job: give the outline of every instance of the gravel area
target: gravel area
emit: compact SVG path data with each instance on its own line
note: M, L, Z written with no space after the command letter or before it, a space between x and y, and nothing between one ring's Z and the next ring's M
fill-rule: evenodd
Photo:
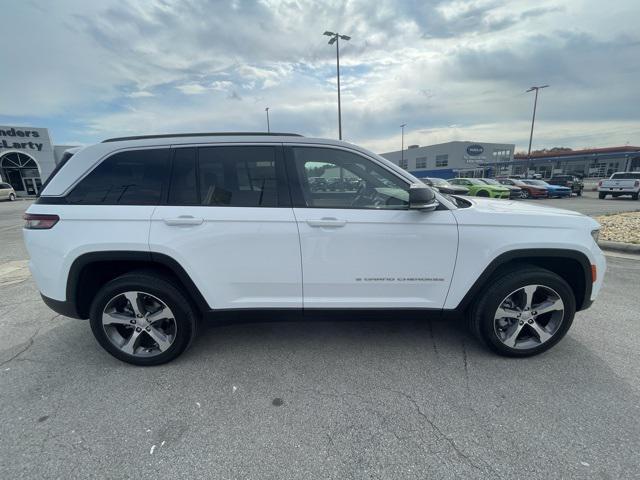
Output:
M630 212L611 215L599 216L594 218L603 226L599 237L602 240L638 244L640 244L640 212Z

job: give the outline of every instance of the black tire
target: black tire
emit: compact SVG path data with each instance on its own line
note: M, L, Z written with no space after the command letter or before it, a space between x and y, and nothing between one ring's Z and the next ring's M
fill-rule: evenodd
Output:
M476 196L481 197L488 197L490 196L489 192L488 192L484 190L481 190L477 192Z
M477 301L470 310L468 319L471 332L483 343L497 354L512 357L525 357L534 355L544 352L560 341L568 331L573 321L576 307L575 298L572 290L565 280L551 271L530 265L520 265L507 272L503 272L498 276L493 277L479 296ZM494 316L502 301L511 293L526 285L539 285L553 289L560 297L564 304L563 318L552 337L545 342L532 348L518 349L509 347L500 340L494 329Z
M632 199L634 200L638 200L639 198L639 192L637 192L632 194Z
M598 195L599 199L605 199L606 197L606 193L599 193Z
M528 190L524 189L521 194L521 198L526 199L530 198L530 192Z
M17 196L13 193L12 192L9 196L9 200L11 201L15 201L16 197Z
M92 331L97 341L108 353L125 362L140 366L146 366L159 365L173 360L187 349L196 335L198 321L195 313L189 301L183 292L177 288L166 278L154 272L144 271L138 271L125 274L105 284L98 292L93 300L90 311L90 323ZM108 337L102 324L102 312L109 301L119 294L132 290L145 292L158 298L170 308L174 315L176 324L175 339L167 350L154 356L146 357L141 357L125 353L112 343Z

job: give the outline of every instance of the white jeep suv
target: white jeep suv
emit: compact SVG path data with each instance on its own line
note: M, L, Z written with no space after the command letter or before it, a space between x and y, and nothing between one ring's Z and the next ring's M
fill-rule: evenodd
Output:
M578 213L505 200L456 198L439 194L402 169L375 154L348 143L283 134L244 134L165 135L111 139L80 150L57 168L37 200L25 214L24 238L31 258L30 267L43 298L53 310L69 317L88 319L97 341L116 358L138 365L160 364L179 356L191 342L201 319L256 317L265 313L274 319L343 313L375 313L446 317L466 315L473 333L496 353L523 357L549 349L567 333L576 311L587 308L599 292L605 270L605 258L595 242L599 223ZM334 189L312 188L316 178L336 179Z

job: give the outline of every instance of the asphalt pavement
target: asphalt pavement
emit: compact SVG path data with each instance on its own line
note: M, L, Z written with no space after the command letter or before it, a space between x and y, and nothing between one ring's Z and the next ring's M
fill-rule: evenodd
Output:
M640 478L640 327L638 290L640 263L634 256L608 256L609 268L602 293L591 309L579 313L567 337L550 351L530 359L506 359L487 352L471 338L457 321L406 321L394 316L384 321L270 323L208 326L187 353L168 365L143 369L119 362L96 345L87 322L58 317L42 303L32 280L24 272L27 256L21 243L19 216L28 203L0 204L0 433L0 479L37 478L149 478L345 479L388 478L618 479ZM589 209L588 200L567 199L544 202L577 202Z

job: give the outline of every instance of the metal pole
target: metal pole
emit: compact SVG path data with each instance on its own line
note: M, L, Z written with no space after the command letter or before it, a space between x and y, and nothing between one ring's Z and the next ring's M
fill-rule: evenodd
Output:
M404 128L406 125L407 124L402 124L401 127L401 162L400 164L401 168L404 168Z
M528 178L530 165L531 161L531 155L532 139L534 128L536 112L537 104L538 93L539 89L534 87L535 92L534 105L530 135L528 150L527 165L525 174L525 178Z
M270 129L269 112L269 107L267 107L265 108L267 120L267 129L268 133L270 133Z
M339 134L339 139L342 140L341 114L341 104L340 81L340 74L339 51L339 35L340 34L336 33L336 50L337 72L337 77L338 99L338 112Z

